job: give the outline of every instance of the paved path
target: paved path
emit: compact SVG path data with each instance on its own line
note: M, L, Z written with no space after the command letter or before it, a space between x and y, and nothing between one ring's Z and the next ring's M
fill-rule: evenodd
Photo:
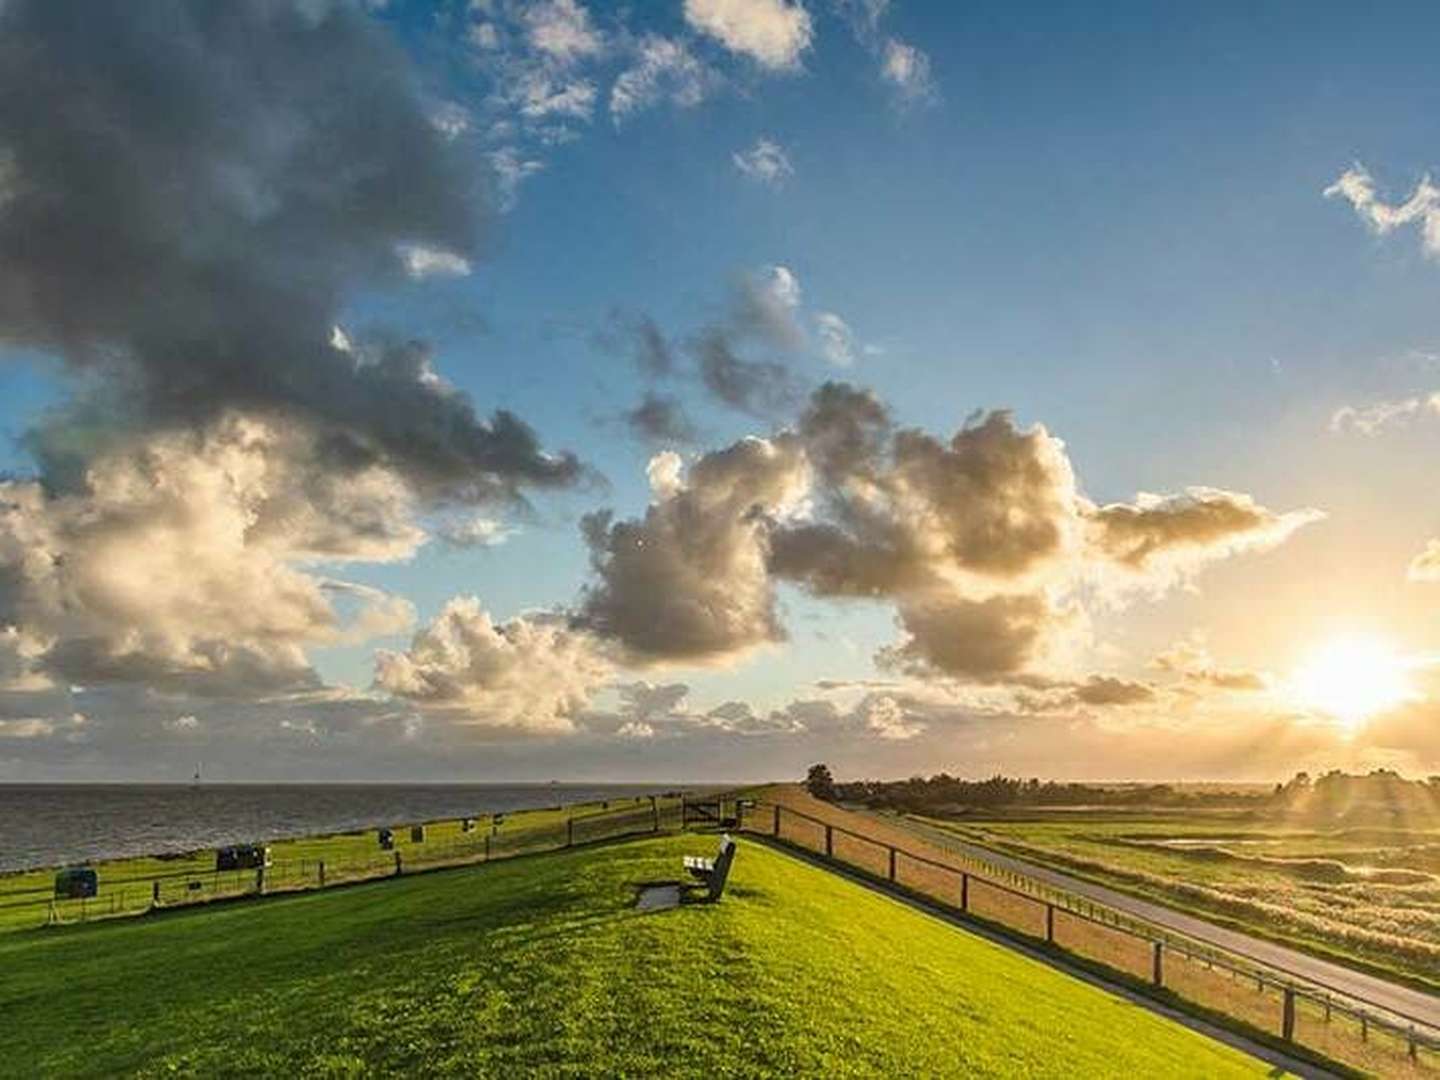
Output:
M1310 1080L1327 1080L1335 1074L1223 1027L1191 1015L1119 984L1110 982L1094 972L1070 963L1053 953L1029 946L1014 938L991 931L942 906L855 871L845 865L800 848L772 840L763 834L747 834L746 839L764 844L774 850L844 877L870 890L949 923L966 932L986 939L1044 964L1254 1057L1274 1067L1269 1077L1297 1076Z
M913 831L928 842L1130 914L1163 927L1263 963L1311 983L1370 1002L1403 1017L1423 1022L1440 1031L1440 997L1343 966L1295 949L1217 925L1200 918L962 839L946 830L912 819L876 814L875 819Z

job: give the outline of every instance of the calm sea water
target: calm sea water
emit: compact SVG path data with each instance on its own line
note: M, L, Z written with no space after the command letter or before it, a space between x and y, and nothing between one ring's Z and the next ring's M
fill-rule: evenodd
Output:
M231 843L275 839L366 827L543 807L675 790L673 785L207 785L68 785L0 785L0 872L94 859L192 850Z

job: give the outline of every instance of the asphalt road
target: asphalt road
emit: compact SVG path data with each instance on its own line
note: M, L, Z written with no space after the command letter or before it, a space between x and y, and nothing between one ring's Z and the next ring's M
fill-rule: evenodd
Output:
M1028 877L1036 881L1097 902L1171 930L1276 968L1316 985L1357 998L1440 1030L1440 996L1387 981L1273 942L1210 923L1203 919L961 839L950 832L907 818L902 824L934 844ZM896 818L880 818L897 825Z

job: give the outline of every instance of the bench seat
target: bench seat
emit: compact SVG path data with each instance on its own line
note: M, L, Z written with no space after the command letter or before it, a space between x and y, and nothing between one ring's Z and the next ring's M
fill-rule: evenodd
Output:
M735 841L726 834L722 839L719 851L714 859L707 859L696 856L683 856L683 864L686 871L705 885L711 901L718 900L722 894L736 848Z

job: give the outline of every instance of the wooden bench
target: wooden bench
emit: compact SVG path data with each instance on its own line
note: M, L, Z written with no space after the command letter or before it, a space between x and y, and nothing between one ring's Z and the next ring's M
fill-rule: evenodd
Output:
M727 834L722 839L719 850L714 859L706 859L695 856L684 856L684 867L687 872L707 887L709 901L717 901L722 895L734 857L736 849L735 841Z

